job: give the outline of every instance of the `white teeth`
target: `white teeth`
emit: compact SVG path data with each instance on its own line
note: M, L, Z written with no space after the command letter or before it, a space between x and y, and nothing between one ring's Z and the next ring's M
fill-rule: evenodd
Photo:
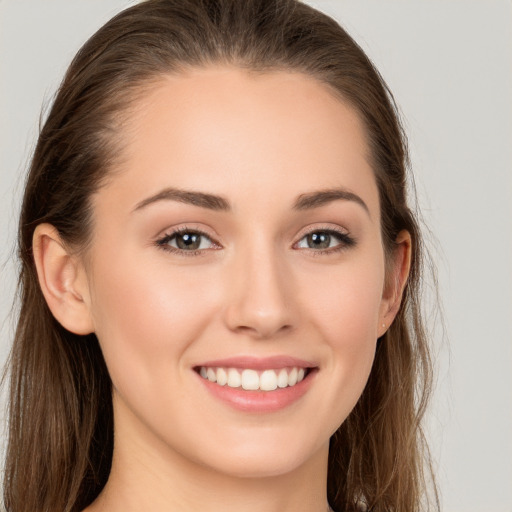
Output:
M242 388L246 390L255 390L259 389L259 378L258 373L254 370L248 369L243 370L241 379L242 381Z
M229 387L236 388L241 386L242 384L241 376L239 372L235 369L231 367L228 371L228 379L227 384Z
M218 368L216 374L217 378L216 380L219 385L224 386L228 381L228 377L226 371L222 368Z
M294 367L290 372L288 378L288 382L289 386L292 386L296 384L297 382L298 372L297 368Z
M275 371L271 370L265 370L261 375L259 379L259 389L266 391L271 391L277 389L277 376Z
M252 369L245 369L241 371L235 368L224 368L204 367L199 368L199 374L204 378L219 385L248 390L272 391L278 388L284 388L293 386L305 379L306 369L296 367L284 368L277 370L270 369L259 372Z
M217 378L216 377L216 371L212 368L208 368L207 371L207 379L212 382L216 382Z
M288 374L285 368L281 369L277 378L277 384L279 388L284 388L288 386Z

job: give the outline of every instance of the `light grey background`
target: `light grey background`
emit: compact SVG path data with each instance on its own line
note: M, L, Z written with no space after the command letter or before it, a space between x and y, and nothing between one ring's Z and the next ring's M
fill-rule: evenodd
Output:
M369 54L389 84L402 111L409 137L421 208L437 240L432 249L437 261L446 325L445 337L437 327L434 349L438 354L438 384L428 422L432 448L441 489L443 510L450 512L512 512L512 49L512 2L505 0L318 0L309 2L337 18ZM13 300L16 277L14 250L16 225L24 174L37 132L40 108L49 102L69 61L82 43L114 13L133 2L125 0L0 0L0 230L1 236L0 356L5 358L12 335L12 320L7 317Z

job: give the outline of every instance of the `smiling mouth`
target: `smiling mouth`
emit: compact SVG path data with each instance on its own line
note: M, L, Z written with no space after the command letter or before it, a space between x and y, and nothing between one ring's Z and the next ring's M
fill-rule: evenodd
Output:
M202 366L195 369L203 379L207 380L220 386L226 386L232 388L239 388L248 391L272 391L296 386L299 383L304 380L310 372L311 368L295 367L289 367L277 369L269 369L260 371L253 369L245 369L221 367L210 367Z

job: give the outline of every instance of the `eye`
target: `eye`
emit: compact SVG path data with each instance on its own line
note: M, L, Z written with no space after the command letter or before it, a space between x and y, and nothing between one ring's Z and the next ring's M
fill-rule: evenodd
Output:
M347 234L345 233L330 229L331 230L319 230L313 231L305 235L297 244L297 248L304 249L311 249L316 250L319 252L333 252L347 248L355 245L355 240Z
M193 230L186 228L175 230L167 234L156 242L157 245L163 249L171 252L184 253L190 253L186 255L196 254L200 251L219 247L217 246L206 233L198 230Z

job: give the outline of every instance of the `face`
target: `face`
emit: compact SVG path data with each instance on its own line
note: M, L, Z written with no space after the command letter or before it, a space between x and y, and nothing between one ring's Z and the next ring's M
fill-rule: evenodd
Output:
M384 295L384 255L381 237L378 193L360 120L354 111L311 77L284 72L256 75L233 68L212 67L167 77L149 90L123 129L126 143L122 161L110 180L93 198L94 231L86 267L89 311L113 381L116 437L142 453L183 461L229 475L266 476L290 472L327 453L329 439L357 402L368 378L386 306Z

